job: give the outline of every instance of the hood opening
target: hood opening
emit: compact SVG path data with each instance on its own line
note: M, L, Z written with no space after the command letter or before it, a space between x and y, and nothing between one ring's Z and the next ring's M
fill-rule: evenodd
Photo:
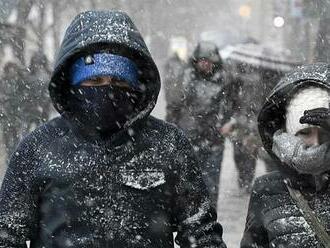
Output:
M308 87L319 87L324 88L329 90L330 86L321 81L308 80L303 80L292 83L274 92L267 100L260 112L258 118L258 123L259 133L261 137L264 147L269 154L277 159L276 155L272 151L273 136L276 131L285 127L286 109L288 103L295 94L301 89Z
M289 177L296 188L302 188L300 187L311 189L314 193L319 179L307 174L301 174L290 167L281 163L279 158L272 152L273 138L274 133L285 125L286 105L291 98L299 89L311 86L324 88L330 91L330 68L328 64L322 63L317 63L315 64L300 66L282 78L269 95L259 113L258 120L258 126L259 132L264 148L277 163L278 165L278 169L285 177Z
M213 63L214 65L214 69L212 74L214 74L219 71L223 68L223 62L219 52L218 48L214 43L206 41L201 41L197 46L193 53L193 54L190 59L190 64L192 65L196 72L197 72L197 70L196 65L198 61L202 59L206 59Z
M258 119L258 123L259 133L264 147L268 154L276 161L278 170L287 177L290 178L291 186L298 189L304 188L306 190L310 190L314 192L318 191L317 186L320 179L309 174L302 174L287 165L283 164L277 156L272 152L273 136L276 131L281 128L284 128L285 124L286 108L288 102L297 91L306 87L315 86L330 90L329 84L321 81L301 80L288 85L277 91L267 99L265 104L260 112ZM324 182L321 190L324 189L330 182Z
M140 119L150 114L156 103L160 88L160 76L157 68L139 32L130 19L125 13L118 11L88 11L80 14L74 19L68 28L60 48L49 86L49 92L55 108L62 115L71 110L67 103L67 94L70 86L69 79L69 71L73 62L79 57L98 52L104 51L129 58L136 63L139 71L139 76L138 80L145 85L145 97L143 102L139 103L140 107L140 112L133 119L135 120Z
M157 84L158 71L155 65L152 63L145 57L137 51L135 51L128 47L125 47L121 44L97 43L99 44L93 44L81 50L76 52L65 61L61 65L53 74L49 88L50 94L53 101L55 107L60 114L68 110L68 106L66 104L66 99L68 90L70 86L69 79L69 74L70 68L73 62L78 58L86 55L104 51L123 56L133 60L136 64L139 70L139 81L146 86L145 89L145 95L147 96L141 104L141 110L144 109L149 102L154 101L156 102L160 88L159 84Z
M310 86L314 86L324 88L330 91L330 68L329 64L323 63L316 63L307 65L300 66L295 69L281 78L279 82L270 93L260 111L258 117L258 129L264 148L272 157L277 159L272 151L273 135L278 129L282 128L285 122L286 106L288 101L299 89Z

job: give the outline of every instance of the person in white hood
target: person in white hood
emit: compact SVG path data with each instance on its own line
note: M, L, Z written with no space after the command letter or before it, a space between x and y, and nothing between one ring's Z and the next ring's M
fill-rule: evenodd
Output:
M311 248L330 247L330 217L329 213L330 205L330 132L329 124L330 80L330 65L319 63L299 67L281 79L267 99L259 114L258 121L258 128L264 148L276 163L278 171L272 172L257 178L254 183L250 200L245 229L240 248L270 247L275 248L285 247L296 248Z
M281 161L294 169L300 173L305 174L311 174L315 176L318 176L329 170L330 148L330 142L328 130L323 127L323 125L316 125L316 119L323 114L322 110L329 108L330 97L329 92L327 89L314 86L308 86L310 87L300 89L292 98L289 102L286 109L286 117L285 130L279 130L274 134L273 141L273 151Z

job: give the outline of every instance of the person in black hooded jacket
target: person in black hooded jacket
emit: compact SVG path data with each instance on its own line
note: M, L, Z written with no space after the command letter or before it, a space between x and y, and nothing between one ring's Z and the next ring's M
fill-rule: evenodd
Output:
M173 232L177 232L176 242L182 247L225 247L222 238L222 227L217 222L216 212L211 206L195 155L189 143L180 130L149 115L155 104L160 86L159 73L140 34L130 19L125 13L117 11L88 11L78 15L68 27L57 58L49 87L51 97L55 107L61 115L35 130L22 141L11 158L0 193L0 247L11 248L26 247L25 242L31 240L31 248L77 247L81 248L100 247L104 248L137 247L174 247Z
M232 114L234 97L231 95L236 93L232 90L228 74L225 69L217 47L214 43L207 41L202 41L197 46L183 75L183 94L182 109L177 124L181 128L187 133L188 137L195 149L202 164L202 169L203 177L211 195L212 202L216 207L217 203L219 190L221 164L224 147L224 137L220 132L222 125L227 122Z
M329 109L330 97L330 65L321 63L309 65L301 66L283 78L271 93L259 114L258 122L259 132L265 149L277 163L279 171L267 174L256 179L251 196L244 234L241 244L241 248L263 247L274 247L311 248L328 247L323 238L329 234L330 221L329 215L330 201L329 177L330 173L330 142L329 131L322 125L327 119L325 109ZM308 210L315 217L323 230L328 234L324 236L310 216Z

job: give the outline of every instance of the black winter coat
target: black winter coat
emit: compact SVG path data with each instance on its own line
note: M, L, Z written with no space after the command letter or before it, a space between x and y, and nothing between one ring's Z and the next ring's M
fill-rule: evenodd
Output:
M290 195L284 181L287 177L283 176L280 172L273 172L257 179L254 185L250 201L244 236L241 242L241 248L280 248L284 247L289 248L321 248L325 247L320 242L300 211L295 202ZM311 193L309 188L305 188L306 197L309 201L309 204L326 229L330 231L330 188L321 192L315 193Z
M211 207L193 150L184 135L173 126L149 116L157 97L160 85L158 71L139 33L128 17L123 13L114 11L92 12L83 13L76 17L67 31L58 57L50 85L50 92L55 106L62 116L53 120L38 128L23 140L12 157L0 193L0 248L26 247L25 241L31 240L31 248L52 248L59 247L94 248L173 247L173 232L178 231L177 242L182 247L226 247L222 241L222 228L216 221L216 211ZM71 108L66 102L67 70L73 57L102 48L110 48L112 52L128 56L136 62L141 71L140 79L146 86L146 101L142 104L140 113L126 124L123 129L109 137L90 136L77 127L66 114Z
M197 47L193 54L187 67L184 72L183 79L183 93L184 97L183 104L184 105L181 111L181 116L179 117L178 126L186 132L193 145L199 146L204 145L210 147L223 146L224 138L220 133L220 129L230 118L234 108L233 103L234 103L232 95L236 94L233 90L229 76L224 69L218 49L213 43L201 42ZM204 75L196 69L196 62L202 58L207 59L213 62L215 67L213 73L209 75Z
M290 169L288 165L282 164L272 151L273 134L278 130L284 126L285 110L286 103L299 88L309 86L316 86L325 88L330 90L330 69L328 64L314 64L300 67L283 78L270 95L260 112L258 122L259 131L264 146L266 150L278 163L279 172L269 174L257 179L254 185L250 201L245 230L243 238L241 242L241 248L267 247L310 248L318 248L323 246L316 236L314 232L306 221L303 215L290 195L284 181L290 182L290 186L302 192L316 215L324 226L326 230L330 230L330 201L329 172L319 177L315 177L311 175L299 174L296 170ZM316 184L323 185L323 191L316 191Z

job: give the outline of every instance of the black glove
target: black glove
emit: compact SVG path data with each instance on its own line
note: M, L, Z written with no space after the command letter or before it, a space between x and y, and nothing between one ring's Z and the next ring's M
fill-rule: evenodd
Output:
M300 123L303 124L309 124L322 127L328 131L330 131L330 109L326 108L314 108L316 109L308 110L304 111L304 115L300 118Z

